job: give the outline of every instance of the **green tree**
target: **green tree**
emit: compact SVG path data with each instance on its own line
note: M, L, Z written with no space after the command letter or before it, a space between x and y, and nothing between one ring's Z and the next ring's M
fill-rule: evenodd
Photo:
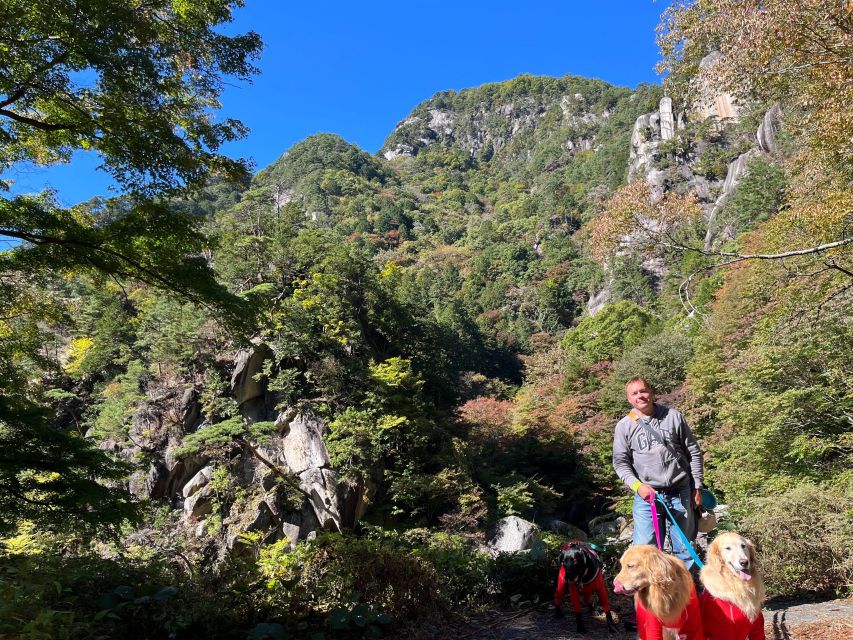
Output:
M0 364L6 374L0 387L0 474L4 488L0 529L9 530L22 517L46 525L72 514L78 523L118 522L128 515L127 500L96 481L116 479L123 469L80 437L52 427L42 381L58 367L34 341L11 345L19 327L28 327L32 336L45 324L44 305L29 297L30 288L14 284L85 273L97 281L136 279L205 304L218 303L234 318L240 306L217 281L200 251L206 246L198 220L169 206L164 196L176 196L180 190L201 186L211 174L243 179L248 168L245 162L229 160L216 153L221 144L239 137L246 131L239 121L213 118L225 76L248 80L261 45L256 33L228 37L218 32L241 0L208 0L196 3L176 0L41 0L34 2L11 0L3 4L0 25L0 172L23 162L44 166L69 160L76 150L92 150L100 156L102 166L127 194L124 198L64 209L51 196L0 198L0 234L22 243L0 254L0 280L4 294L0 302Z
M574 328L567 332L561 343L564 350L578 355L588 363L604 360L612 360L620 356L625 349L639 344L652 330L655 320L648 310L630 301L621 301L606 306L596 315L586 317Z

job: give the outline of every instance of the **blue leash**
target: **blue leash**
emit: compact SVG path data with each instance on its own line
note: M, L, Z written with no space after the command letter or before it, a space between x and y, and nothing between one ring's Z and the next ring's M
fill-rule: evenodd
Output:
M655 498L664 508L668 516L673 527L679 536L683 544L689 552L700 569L704 567L704 563L700 559L693 548L691 544L684 533L678 525L673 515L665 502L656 496ZM692 504L687 507L692 509Z

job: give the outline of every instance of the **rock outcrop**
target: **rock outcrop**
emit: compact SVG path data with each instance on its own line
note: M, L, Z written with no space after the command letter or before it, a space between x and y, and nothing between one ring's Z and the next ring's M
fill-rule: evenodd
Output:
M258 410L258 404L262 409L265 405L264 401L266 390L266 383L261 381L256 378L263 370L264 361L272 356L271 350L265 344L258 344L253 348L239 351L235 361L235 367L231 379L231 393L247 418L264 419L254 415Z
M450 91L442 92L417 107L410 116L399 123L380 151L385 160L414 156L433 145L452 146L465 151L472 159L487 160L509 148L518 137L540 127L544 121L553 129L574 126L580 131L588 131L609 116L607 109L599 105L589 104L583 94L576 92L577 82L570 78L537 78L536 82L548 83L548 90L543 92L508 91L495 85L457 92ZM580 135L564 142L566 151L573 152L593 148L593 141L587 136ZM483 93L482 99L474 99L476 92ZM522 84L526 79L520 78L516 80ZM496 87L492 93L487 87Z
M728 93L718 91L710 80L708 76L712 74L715 66L719 64L725 64L720 51L714 51L703 58L699 64L700 71L694 80L697 91L697 97L694 106L694 116L702 120L712 116L721 120L726 119L737 122L739 118L739 108L733 96Z
M628 182L632 182L637 179L645 179L657 195L663 192L666 174L655 167L655 162L661 143L672 138L675 134L676 124L672 109L672 103L671 98L664 96L659 103L658 111L646 114L640 115L635 122L630 141L631 146L629 155Z
M665 141L670 139L674 136L675 130L675 121L673 115L671 98L666 96L661 99L659 104L660 126L660 135L662 140Z
M514 553L531 549L536 540L539 530L538 526L517 516L509 516L496 521L494 535L488 540L488 548L494 553Z
M766 112L757 130L756 135L758 146L761 151L774 154L777 150L776 136L781 127L781 105L775 104Z
M181 492L184 498L188 498L198 491L205 487L209 483L213 473L213 465L209 465L203 468L188 481L184 486Z

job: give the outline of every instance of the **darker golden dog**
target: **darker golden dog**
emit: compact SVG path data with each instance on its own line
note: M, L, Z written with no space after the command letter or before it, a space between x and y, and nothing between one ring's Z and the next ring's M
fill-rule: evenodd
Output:
M637 614L637 624L640 640L653 640L663 637L676 637L682 640L705 640L699 604L691 577L680 560L666 554L651 545L637 545L629 548L621 557L621 570L614 580L614 592L618 594L633 595Z

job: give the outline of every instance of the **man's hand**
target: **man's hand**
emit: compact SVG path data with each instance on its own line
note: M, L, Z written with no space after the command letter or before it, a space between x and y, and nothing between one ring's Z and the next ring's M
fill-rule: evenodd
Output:
M641 484L637 489L637 494L645 500L648 500L650 495L654 494L654 489L650 485L646 484Z
M699 507L702 503L702 496L701 489L696 489L694 492L694 504Z

